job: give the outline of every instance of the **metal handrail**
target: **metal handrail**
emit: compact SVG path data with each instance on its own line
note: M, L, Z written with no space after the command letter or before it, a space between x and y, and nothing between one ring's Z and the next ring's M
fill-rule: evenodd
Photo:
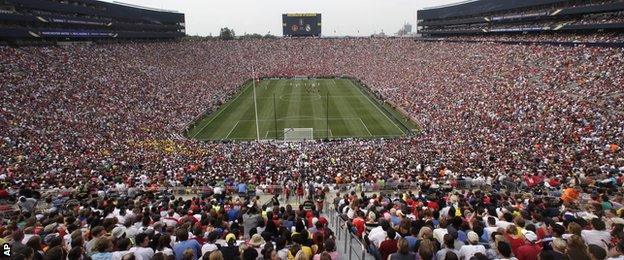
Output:
M336 231L336 236L338 240L344 239L343 251L344 255L348 253L348 258L349 260L353 259L353 254L357 255L357 259L365 260L366 256L366 246L362 243L361 239L354 234L348 230L346 221L341 218L337 213L338 213L334 208L326 207L329 209L329 213L330 223L333 223ZM354 246L359 246L359 248L354 248ZM356 243L353 242L355 239Z
M328 187L332 190L345 190L354 189L366 192L378 192L392 190L396 191L405 190L420 190L420 182L392 182L383 184L373 183L351 183L329 184L322 185ZM196 194L202 191L212 190L216 187L221 187L227 192L235 192L237 187L229 185L222 185L218 186L171 186L143 187L138 189L138 191L158 192L167 191L176 195L181 194ZM474 188L489 188L487 184L483 183L477 183L473 181L463 180L453 180L453 183L441 187L444 188L465 189ZM248 189L248 192L260 191L269 194L275 193L270 191L283 192L284 185L273 185L257 184L254 190ZM38 189L43 194L66 193L72 193L79 192L79 189L75 188L68 189L50 188L48 189ZM114 187L110 187L103 191L107 193L113 192L124 193L128 192L128 188L118 189ZM509 182L504 183L507 189L517 190L518 183ZM91 193L96 190L88 190L83 192Z

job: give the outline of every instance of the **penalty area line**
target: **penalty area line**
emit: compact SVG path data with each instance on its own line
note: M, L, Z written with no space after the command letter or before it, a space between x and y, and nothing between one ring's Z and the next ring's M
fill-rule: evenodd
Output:
M391 123L404 134L406 133L391 119L389 117L385 112L380 109L378 105L374 103L368 95L364 93L362 89L359 88L361 87L354 85L356 84L349 80L347 81L354 87L369 101L372 106L376 108L379 112L385 116L387 120Z
M209 120L199 131L194 134L192 138L195 139L196 136L204 130L207 126L211 124L214 119L215 119L225 110L240 97L243 93L247 91L251 85L246 86L248 87L243 88L237 96L228 103L227 103L225 107L219 108L218 107L219 110L216 115Z
M365 128L369 135L369 136L373 136L366 124L365 124L361 118L359 118L359 120Z
M231 134L238 125L240 122L240 120L239 120L228 133L226 137L224 138L229 139L230 134Z

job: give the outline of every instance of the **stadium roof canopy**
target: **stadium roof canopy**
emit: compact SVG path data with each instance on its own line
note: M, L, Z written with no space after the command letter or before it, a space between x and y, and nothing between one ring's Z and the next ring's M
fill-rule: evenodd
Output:
M417 14L419 20L430 19L438 19L454 17L469 16L485 13L527 7L531 6L551 4L561 2L566 2L563 0L474 0L470 1L466 1L453 4L427 8L418 11Z

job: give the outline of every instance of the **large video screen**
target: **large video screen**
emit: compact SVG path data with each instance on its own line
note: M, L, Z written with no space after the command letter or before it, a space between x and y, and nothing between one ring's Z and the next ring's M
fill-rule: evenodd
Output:
M283 36L299 37L312 36L321 36L321 14L315 13L291 13L282 15L283 21Z

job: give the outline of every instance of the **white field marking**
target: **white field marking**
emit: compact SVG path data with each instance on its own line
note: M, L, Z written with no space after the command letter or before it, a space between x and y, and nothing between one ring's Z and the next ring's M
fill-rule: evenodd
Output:
M225 138L228 139L230 135L238 125L240 122L240 120L238 121L237 122L229 132Z
M372 134L365 123L363 121L361 118L359 118L361 123L362 123L362 126L363 124L366 130L370 136L374 136Z
M404 134L406 133L393 121L370 99L366 94L362 92L362 91L359 87L354 85L354 83L349 80L347 81L360 92L371 104L372 105L382 114L397 128ZM332 81L333 83L333 78Z
M304 120L302 121L311 120L327 120L325 119L327 118L310 117L303 117L299 118L293 117L289 117L285 118L278 118L277 121L299 120ZM329 118L326 119L332 120L360 120L362 119L358 117L354 117L352 118ZM269 122L276 121L273 119L260 119L257 121L262 122ZM241 122L246 122L255 121L255 119L242 119L238 121Z
M246 91L249 86L247 86L233 99L224 107L223 108L219 108L219 112L217 112L217 114L209 120L209 122L204 125L200 130L193 135L193 139L194 138L200 133L216 118L233 103Z
M267 130L265 135L265 139L269 139L268 135L272 132L275 132L275 130ZM315 129L312 131L317 132L323 133L321 132L325 132L328 131L324 129L316 130L316 128L312 128ZM329 135L330 137L334 137L331 129L329 129ZM231 139L238 139L236 138L228 138ZM387 135L390 136L395 136L393 135ZM350 136L348 137L353 137L351 136ZM345 137L347 137L346 135ZM239 139L241 139L240 137Z
M291 94L280 95L279 99L283 101L298 102L304 102L307 101L302 99L298 100L294 99L290 100L284 98L286 97L295 96L299 96L304 97L303 95ZM315 94L317 95L310 95L306 97L310 97L311 101L321 100L321 98L322 98L320 94Z
M332 129L329 130L331 138L332 137L339 138L344 138L348 139L351 138L358 139L356 138L361 138L363 137L353 136L334 136L331 130ZM243 138L245 137L241 138L227 138L230 140L238 140L249 141L253 141L256 139ZM375 135L375 137L385 137L394 138L398 136L396 135L383 135L377 134L379 135ZM205 138L203 139L197 139L200 140L204 140L202 141L211 140L224 140L222 139L215 139ZM326 131L324 130L317 130L320 131Z
M357 98L361 97L361 95L331 95L330 98ZM324 99L326 97L323 95L317 94L315 95L310 95L307 97L320 97ZM282 97L293 96L297 94L284 94L286 95L282 95L279 97L278 98L283 100ZM273 97L272 96L268 97L266 96L264 97L257 97L257 99L273 99ZM316 98L312 100L318 100Z

